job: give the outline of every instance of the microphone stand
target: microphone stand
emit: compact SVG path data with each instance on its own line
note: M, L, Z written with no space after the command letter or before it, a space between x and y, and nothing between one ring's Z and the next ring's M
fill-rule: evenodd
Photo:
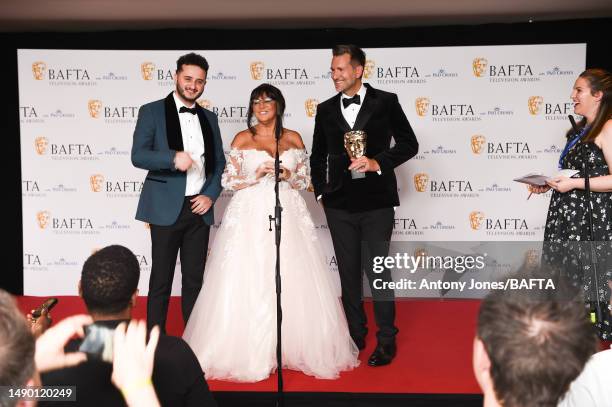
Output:
M281 333L282 323L281 286L280 261L280 255L282 208L279 195L280 173L280 157L279 153L280 147L280 137L282 133L282 129L277 123L275 127L276 147L274 166L275 184L274 188L275 194L275 198L274 217L269 214L269 231L272 231L272 222L274 222L275 228L276 261L275 272L276 293L277 315L277 346L276 350L277 362L277 375L278 379L277 390L277 401L276 405L279 407L284 407L284 399L282 365L282 337Z
M590 179L588 171L588 154L585 147L583 150L583 161L582 165L583 169L585 184L586 209L588 216L588 235L590 259L591 266L593 269L593 284L595 295L595 314L594 316L591 310L591 319L593 323L599 323L603 322L603 313L599 298L599 284L596 249L594 243L593 214L592 216L593 207L590 188ZM569 114L569 119L576 134L578 135L579 131L573 116Z

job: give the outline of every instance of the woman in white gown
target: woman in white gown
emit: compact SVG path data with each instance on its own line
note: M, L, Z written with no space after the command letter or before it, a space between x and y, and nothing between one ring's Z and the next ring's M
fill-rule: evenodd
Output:
M358 351L349 334L339 295L325 261L325 256L317 241L315 228L305 203L298 190L306 189L310 180L308 159L300 134L282 127L285 102L281 92L271 85L262 84L251 93L247 123L249 128L236 135L222 179L223 187L235 192L225 211L221 225L216 234L207 263L203 286L188 322L183 336L198 357L207 378L254 382L267 378L276 368L276 328L275 255L274 232L269 231L268 215L272 214L275 203L273 159L276 150L275 131L282 129L280 144L282 167L280 194L283 218L280 255L281 261L283 322L282 327L282 347L283 367L300 371L318 378L335 379L340 371L352 369L358 365ZM258 124L250 125L253 113Z

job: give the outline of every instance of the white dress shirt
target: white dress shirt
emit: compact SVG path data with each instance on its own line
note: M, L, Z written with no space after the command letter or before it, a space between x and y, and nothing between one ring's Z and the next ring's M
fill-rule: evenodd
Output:
M345 99L351 98L351 97L343 93L340 100L342 114L352 130L353 126L354 127L358 114L366 96L367 88L362 84L359 90L356 94L360 96L360 104L358 105L354 103L351 104L345 108L342 100ZM377 170L376 173L381 176L381 170Z
M192 166L186 171L186 185L185 196L198 195L205 181L204 164L204 146L203 135L198 116L187 112L182 113L178 113L184 150L190 156L193 161ZM177 110L179 112L180 107L185 106L181 100L177 96L175 91L173 95ZM190 108L196 107L194 103Z
M607 350L594 354L585 366L582 372L578 377L571 385L568 392L562 399L557 407L608 407L612 406L612 348Z
M364 101L366 94L367 88L362 84L359 90L356 94L360 96L360 104L353 103L345 108L342 101L343 99L352 98L343 93L340 99L341 109L343 115L345 119L349 125L351 129L354 127L357 116Z
M354 127L358 114L366 96L367 88L362 84L359 90L356 94L360 96L360 105L353 103L344 108L343 99L351 98L352 97L342 93L340 100L340 108L343 116L351 129ZM322 198L322 195L318 195L315 199L319 200ZM380 170L376 172L380 175L381 171Z

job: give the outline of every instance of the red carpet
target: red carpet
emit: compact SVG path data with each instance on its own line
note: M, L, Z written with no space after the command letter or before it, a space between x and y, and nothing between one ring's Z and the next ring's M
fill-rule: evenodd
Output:
M398 345L398 355L391 365L377 368L367 367L367 359L375 345L374 326L370 326L367 347L360 355L362 363L356 370L343 373L339 380L318 380L297 372L284 370L285 390L289 392L336 392L359 393L480 393L472 373L471 363L472 345L479 302L454 300L411 300L397 302L397 324L400 331L397 337ZM259 391L272 392L276 390L277 376L273 375L267 380L252 384L241 384L218 381L208 381L212 391ZM77 297L59 297L59 302L51 314L56 321L77 313L85 312L84 303ZM181 335L183 328L180 311L180 298L172 297L170 305L167 331L172 335ZM18 302L24 314L42 302L45 298L31 297L19 297ZM146 297L141 297L134 312L134 318L146 318ZM373 321L371 302L367 304L368 320Z

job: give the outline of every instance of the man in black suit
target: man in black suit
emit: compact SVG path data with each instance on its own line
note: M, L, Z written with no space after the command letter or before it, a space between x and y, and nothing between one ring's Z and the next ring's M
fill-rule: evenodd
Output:
M371 257L388 255L388 249L393 227L394 209L399 203L394 168L417 154L418 142L395 94L376 89L367 84L361 84L365 63L365 53L354 45L339 45L334 47L331 68L332 79L338 94L317 106L310 164L315 195L323 204L337 259L342 288L342 300L352 338L360 349L364 349L367 330L362 298L362 272L364 268L373 292L375 317L379 329L377 333L378 345L367 363L371 366L382 366L390 363L396 352L395 337L398 331L394 324L395 314L394 294L392 290L376 290L371 285L375 278L391 281L390 271L386 270L379 274L373 274ZM367 134L367 142L364 157L351 159L344 148L344 134L353 130L364 130ZM362 179L352 179L351 170L366 174ZM391 138L396 142L394 146L390 147ZM362 254L362 242L366 250Z
M137 288L140 272L138 261L130 250L122 246L115 245L103 248L88 258L83 267L79 288L79 292L85 303L96 325L114 329L122 322L131 319L131 313L138 296ZM162 406L216 406L204 377L201 367L194 353L181 338L161 334L155 352L152 382L156 393ZM101 406L126 406L120 391L111 383L112 364L88 356L88 361L76 366L50 372L42 375L43 385L69 385L76 386L77 401L69 405L90 407ZM77 351L83 339L73 339L66 345L66 351ZM57 405L51 402L47 405Z

